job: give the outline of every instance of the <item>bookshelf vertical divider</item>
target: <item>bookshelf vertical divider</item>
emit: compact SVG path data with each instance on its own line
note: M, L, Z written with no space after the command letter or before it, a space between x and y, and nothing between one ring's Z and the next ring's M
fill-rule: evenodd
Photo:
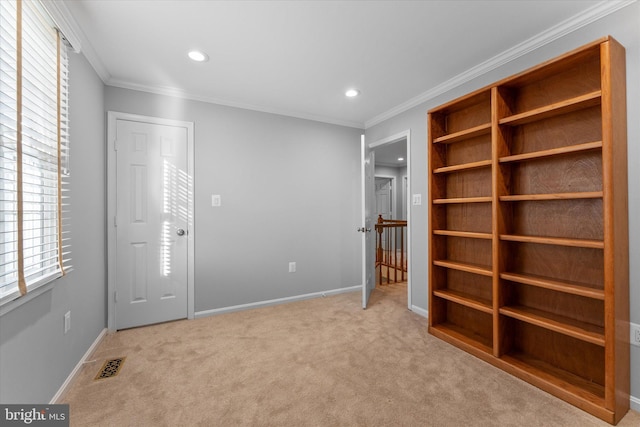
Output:
M624 48L611 37L605 37L566 54L428 111L429 223L429 332L440 338L614 425L629 410L629 353L628 230L625 57Z

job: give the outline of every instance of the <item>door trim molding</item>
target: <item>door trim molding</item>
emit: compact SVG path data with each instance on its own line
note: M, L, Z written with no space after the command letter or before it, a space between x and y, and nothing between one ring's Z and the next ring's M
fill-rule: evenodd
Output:
M411 195L411 129L408 129L387 137L377 140L368 144L369 148L373 149L377 147L398 142L406 139L407 157L407 194ZM407 295L407 306L409 310L412 310L412 275L413 253L411 233L411 197L409 195L406 201L407 223L407 245L409 253L408 256Z
M195 234L194 211L194 123L148 116L112 111L108 111L106 148L107 160L107 254L107 322L108 330L114 331L116 327L115 308L115 295L116 285L115 281L116 265L116 229L115 224L117 195L116 190L116 154L115 149L117 129L117 120L121 120L180 127L184 127L187 131L187 172L191 179L188 184L190 188L188 192L188 216L190 220L188 231L187 278L187 319L193 319L195 310L195 272L194 255L195 243L194 238Z

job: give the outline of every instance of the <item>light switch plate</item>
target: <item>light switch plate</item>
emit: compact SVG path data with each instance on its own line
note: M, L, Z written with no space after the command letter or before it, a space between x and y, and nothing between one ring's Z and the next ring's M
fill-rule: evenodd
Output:
M212 206L215 207L220 207L221 205L221 195L212 195Z
M412 204L417 206L422 204L421 199L421 194L413 194L412 199Z
M630 342L632 345L640 347L640 325L630 322Z

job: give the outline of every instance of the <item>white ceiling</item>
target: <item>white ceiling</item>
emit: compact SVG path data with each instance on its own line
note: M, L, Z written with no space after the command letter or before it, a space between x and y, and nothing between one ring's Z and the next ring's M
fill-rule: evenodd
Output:
M403 167L407 166L407 150L406 139L402 139L402 140L389 144L382 145L374 149L375 153L375 162L376 166ZM401 158L404 160L397 160Z
M173 94L206 101L363 128L419 102L421 97L455 77L520 44L524 46L570 29L572 21L583 21L609 7L611 2L565 0L531 1L203 1L179 0L149 1L137 0L68 0L63 2L81 36L83 51L106 84L160 93ZM211 59L205 63L192 63L185 54L193 47L205 51ZM362 94L354 99L346 99L343 92L350 87L358 88Z

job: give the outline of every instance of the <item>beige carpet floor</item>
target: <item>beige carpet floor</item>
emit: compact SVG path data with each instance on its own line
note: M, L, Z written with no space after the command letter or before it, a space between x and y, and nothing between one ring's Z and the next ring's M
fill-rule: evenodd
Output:
M108 334L66 394L60 403L70 403L71 426L457 426L573 426L577 427L604 426L608 424L450 345L427 334L427 320L406 309L406 284L396 284L377 288L372 295L370 308L362 311L359 292L186 321L180 321ZM122 356L127 358L118 376L94 381L105 360ZM630 412L618 425L623 427L640 426L640 413Z

